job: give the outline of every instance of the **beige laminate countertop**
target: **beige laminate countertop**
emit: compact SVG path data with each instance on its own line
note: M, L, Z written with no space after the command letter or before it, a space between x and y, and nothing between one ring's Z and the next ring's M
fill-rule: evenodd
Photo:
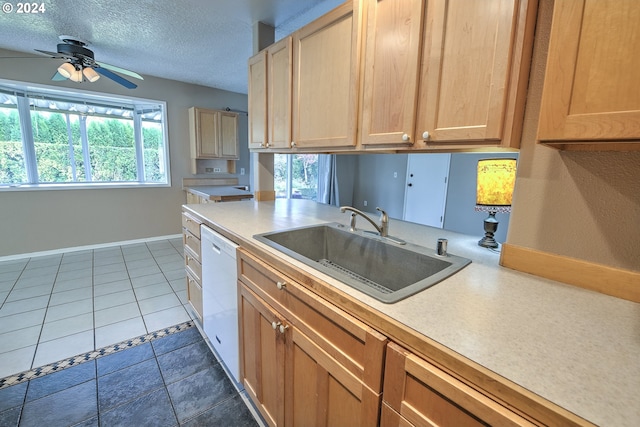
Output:
M468 258L473 262L456 274L432 287L394 304L382 303L327 276L253 239L255 234L327 222L349 223L349 215L334 207L304 200L280 200L273 202L249 201L185 206L218 230L235 237L241 246L243 240L274 254L376 310L522 387L595 424L605 426L640 426L640 304L616 298L504 268L499 265L499 254L477 246L483 228L478 224L478 236L470 236L391 219L389 233L408 242L434 249L438 237L448 238L448 252ZM371 227L362 218L357 222L363 230Z
M185 190L204 198L214 201L236 200L253 198L253 193L243 189L245 186L225 186L217 185L215 186L196 186L184 187Z

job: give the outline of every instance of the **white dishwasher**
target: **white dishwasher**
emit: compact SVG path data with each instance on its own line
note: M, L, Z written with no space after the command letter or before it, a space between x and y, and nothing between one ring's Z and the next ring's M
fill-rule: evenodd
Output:
M238 245L203 224L201 230L203 313L203 327L205 333L236 382L238 387L242 388L239 371L239 345L238 322L236 249Z

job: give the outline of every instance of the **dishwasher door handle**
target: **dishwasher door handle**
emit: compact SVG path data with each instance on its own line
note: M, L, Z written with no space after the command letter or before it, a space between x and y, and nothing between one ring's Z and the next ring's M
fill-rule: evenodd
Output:
M221 248L214 243L212 242L210 242L213 250L218 254L221 254Z

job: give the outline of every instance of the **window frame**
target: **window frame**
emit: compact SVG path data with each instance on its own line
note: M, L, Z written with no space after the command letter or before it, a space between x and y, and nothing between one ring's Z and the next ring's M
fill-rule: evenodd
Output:
M19 116L25 171L28 183L0 183L0 191L56 190L114 188L146 188L171 187L170 151L168 133L167 103L164 101L74 89L69 89L37 84L0 79L0 91L17 97L16 108ZM131 120L134 132L134 142L137 177L137 181L93 181L51 182L39 182L35 144L32 125L30 99L56 99L62 102L119 108L129 108L135 113L126 119ZM141 114L135 114L137 106L148 106L156 105L160 108L162 137L158 151L162 152L158 166L164 172L165 182L145 181L144 145L142 119ZM85 126L81 141L83 148L90 147ZM66 118L70 111L60 111ZM125 116L113 115L114 120ZM90 116L78 114L79 119ZM89 154L83 150L86 156Z

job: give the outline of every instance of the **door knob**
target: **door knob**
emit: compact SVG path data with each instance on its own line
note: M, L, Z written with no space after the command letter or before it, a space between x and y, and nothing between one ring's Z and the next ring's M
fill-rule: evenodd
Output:
M275 330L277 330L280 325L281 327L281 322L279 322L273 321L272 324L272 328Z

